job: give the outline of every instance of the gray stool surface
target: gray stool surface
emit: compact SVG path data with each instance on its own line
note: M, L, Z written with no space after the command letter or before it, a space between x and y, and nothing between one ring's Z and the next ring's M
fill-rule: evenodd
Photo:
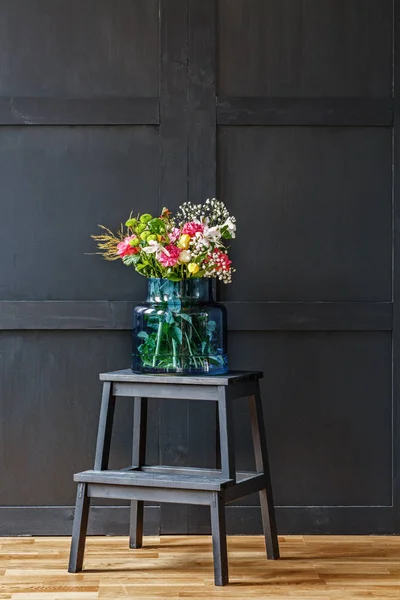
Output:
M151 375L134 373L128 369L100 374L103 388L94 469L78 473L73 477L78 487L70 555L69 572L82 571L88 517L91 498L106 498L127 499L131 501L130 536L130 548L142 547L143 529L143 501L150 501L205 505L210 506L213 546L215 585L224 585L228 583L228 563L226 539L225 504L258 491L260 497L261 511L268 559L279 559L279 552L259 382L263 375L260 371L233 371L221 376ZM205 469L201 468L146 464L147 399L153 397L165 401L175 399L214 401L216 406L216 468ZM120 470L109 470L108 465L116 397L129 397L134 399L133 448L132 465ZM233 432L233 401L237 398L248 398L250 405L250 414L256 465L256 472L236 472Z
M120 381L136 383L141 383L172 384L193 385L198 384L202 385L223 386L231 385L241 381L255 380L263 377L263 373L258 371L230 371L226 374L217 376L207 375L199 375L195 376L189 375L165 374L138 374L134 373L129 369L125 369L117 371L104 373L99 374L100 381Z

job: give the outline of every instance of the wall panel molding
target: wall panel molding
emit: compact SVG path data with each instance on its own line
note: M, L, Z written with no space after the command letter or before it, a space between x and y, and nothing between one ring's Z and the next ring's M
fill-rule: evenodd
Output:
M31 125L100 125L104 126L115 125L159 125L159 99L155 97L126 97L120 98L116 97L102 98L55 98L33 97L0 97L0 126Z
M235 302L225 302L228 311L229 329L235 331L278 331L282 330L305 331L335 330L352 331L391 331L393 307L392 302ZM0 330L127 330L131 329L132 309L136 302L120 301L0 301Z
M218 97L217 102L217 121L218 125L311 126L370 126L391 127L393 123L393 98L278 98L256 97Z
M276 507L279 535L344 534L348 535L377 534L391 534L393 509L389 507L332 507ZM74 506L50 507L22 507L0 507L0 535L6 536L71 535ZM109 507L93 506L90 511L88 535L110 535L127 536L129 527L129 506L115 506ZM227 506L226 511L228 535L262 535L261 515L259 506ZM161 507L145 506L144 534L158 536L161 532ZM191 523L189 534L210 534L209 521L202 523ZM165 535L176 533L174 529L169 530L166 522Z

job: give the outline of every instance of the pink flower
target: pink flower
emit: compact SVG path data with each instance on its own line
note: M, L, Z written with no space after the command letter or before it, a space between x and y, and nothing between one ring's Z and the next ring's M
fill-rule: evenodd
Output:
M171 267L175 266L178 261L181 250L176 246L172 244L165 246L157 256L160 263L165 267Z
M130 241L137 238L137 235L133 235L126 238L121 242L117 245L117 254L122 258L129 255L133 255L139 252L139 247L134 247L130 245Z
M204 229L204 225L200 223L197 223L192 221L185 224L182 229L182 235L186 234L191 236L191 238L195 236L197 232L203 233Z
M177 240L180 236L180 229L176 227L174 227L170 233L169 236L171 242L176 242Z

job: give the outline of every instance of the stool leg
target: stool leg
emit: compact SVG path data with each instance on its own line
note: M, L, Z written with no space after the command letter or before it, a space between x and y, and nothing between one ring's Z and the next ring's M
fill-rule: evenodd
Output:
M216 462L216 469L220 470L221 468L221 450L220 439L219 418L219 407L217 402L216 404L216 431L215 440Z
M90 499L87 495L87 483L79 483L78 485L76 502L71 543L69 564L68 571L71 573L76 573L82 570L85 546L89 511Z
M223 586L227 584L229 580L228 571L228 564L227 545L226 534L225 511L225 504L223 496L218 493L213 493L211 508L211 516L212 538L213 548L214 570L215 586Z
M145 464L146 446L147 420L147 398L135 397L134 402L133 446L132 453L132 465L139 468ZM133 549L142 547L143 531L143 521L144 505L143 501L131 500L130 519L130 535L129 546Z
M103 389L99 424L96 449L94 470L104 470L108 469L112 430L115 406L115 399L112 392L111 382L105 382L103 385Z
M267 448L265 433L262 404L259 386L257 382L256 394L250 397L250 412L252 433L255 456L256 467L257 473L265 473L265 489L259 492L264 533L266 545L267 555L269 559L279 559L279 548L276 525L275 514Z
M220 448L222 475L232 480L236 481L235 457L234 450L234 435L233 426L232 401L227 397L226 386L218 386L218 410L219 420Z

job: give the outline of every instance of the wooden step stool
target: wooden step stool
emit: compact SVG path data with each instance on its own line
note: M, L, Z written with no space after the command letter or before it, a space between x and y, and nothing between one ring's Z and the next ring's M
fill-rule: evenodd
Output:
M129 499L131 503L130 538L130 548L142 547L143 527L143 501L169 502L210 506L214 562L215 584L221 586L228 583L228 565L225 520L225 504L259 491L267 555L269 559L279 559L279 551L259 383L262 372L231 372L222 376L140 375L128 370L100 374L103 387L94 469L76 474L74 478L78 485L70 555L69 572L75 573L82 570L89 509L91 498ZM158 466L145 465L147 406L147 398L212 401L217 403L217 469ZM116 471L108 470L110 446L116 397L134 397L133 464L128 468ZM232 402L235 398L249 398L252 432L255 454L256 472L237 473L235 468Z

